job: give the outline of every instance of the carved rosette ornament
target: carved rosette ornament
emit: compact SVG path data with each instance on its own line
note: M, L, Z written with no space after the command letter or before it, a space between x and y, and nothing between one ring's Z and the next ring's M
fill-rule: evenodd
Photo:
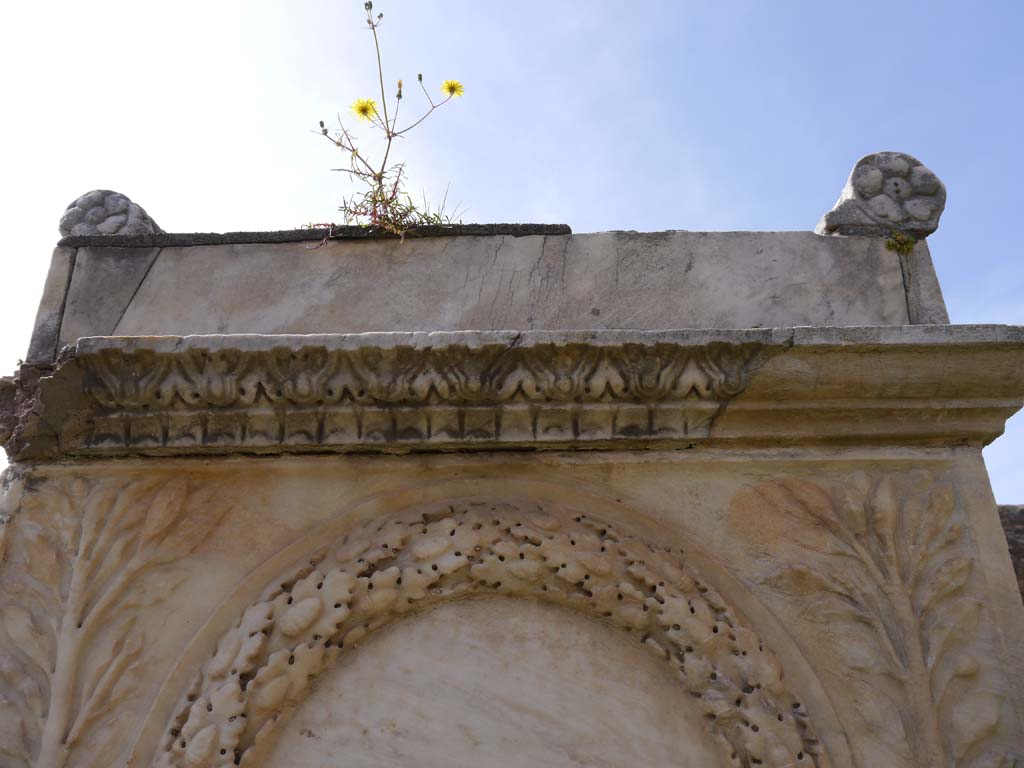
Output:
M774 768L829 765L802 704L786 690L778 661L730 606L683 562L680 552L650 546L584 514L554 512L535 506L470 501L444 504L369 523L325 547L267 587L261 599L244 610L236 625L222 636L167 728L161 752L154 763L161 768L260 765L279 725L311 689L319 675L373 631L403 615L445 601L479 595L535 598L589 614L628 633L664 660L669 672L690 692L721 749L722 765Z
M865 156L857 162L834 208L823 216L815 230L820 235L852 235L890 237L895 233L902 233L917 238L924 238L936 231L946 200L946 188L935 174L914 157L900 152L880 152Z
M59 222L59 230L62 237L99 235L138 235L157 234L163 231L153 220L142 207L130 200L126 195L110 190L93 190L79 197L68 206Z
M175 562L192 552L218 524L227 510L216 503L212 487L192 487L186 479L144 479L131 482L75 480L45 484L43 490L22 492L22 482L7 475L0 534L0 766L63 767L74 748L86 749L92 765L113 765L121 747L117 710L135 694L134 685L147 632L137 619L140 610L164 600L189 574Z
M854 654L873 647L869 663L850 657L850 667L863 675L901 725L911 765L957 768L1009 768L1024 764L1024 752L1017 741L1006 676L983 640L992 619L982 601L965 593L975 567L968 529L952 486L927 473L913 472L897 476L855 476L852 482L829 488L801 479L788 479L757 485L753 490L772 514L794 520L789 540L806 555L776 572L766 583L802 606L802 616L848 638L864 636L864 642L846 642L843 649Z

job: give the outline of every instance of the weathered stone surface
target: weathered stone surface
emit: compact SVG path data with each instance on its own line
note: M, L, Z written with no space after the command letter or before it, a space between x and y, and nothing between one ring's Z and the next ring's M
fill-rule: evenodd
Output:
M160 251L156 249L88 248L77 249L71 281L67 291L60 331L58 349L86 335L118 336L118 326L123 316L149 272Z
M284 243L291 242L318 242L335 239L356 240L377 240L398 239L397 234L356 225L337 225L330 227L315 227L292 230L250 231L219 233L163 233L132 235L89 235L65 237L57 244L68 247L120 247L129 248L210 246L215 245ZM426 237L487 236L572 235L571 227L564 224L497 223L488 224L421 225L409 229L402 237L408 241Z
M589 236L465 236L396 241L170 246L160 251L79 243L72 274L59 258L41 310L39 360L0 382L0 434L13 460L0 483L0 764L7 768L244 768L354 764L379 766L678 765L738 768L1012 768L1024 758L1024 608L981 454L1024 400L1024 327L948 325L926 246L891 253L882 238L824 238L806 233L609 233Z
M913 247L909 254L900 254L901 265L903 269L910 323L914 325L935 325L948 324L950 320L939 282L937 278L927 242L921 239Z
M709 768L723 765L718 747L703 724L696 699L664 672L664 664L631 637L584 616L539 603L490 600L452 602L385 629L322 677L317 695L306 699L283 727L265 761L276 768L329 768L342 753L350 764L371 768L530 768L571 764L596 767ZM431 691L430 697L410 697L410 691ZM372 695L352 696L353 691L372 691Z
M81 196L69 205L60 221L59 228L61 237L99 235L142 235L162 232L146 211L123 194L108 190L93 190Z
M955 766L961 752L1012 765L1021 743L1021 648L1003 641L1024 631L1024 618L1007 558L990 557L986 544L1000 534L978 448L919 449L882 449L605 453L434 455L110 462L24 466L6 486L0 634L12 658L0 679L4 699L5 765L21 766L29 753L41 767L68 753L67 765L221 766L279 765L296 738L322 737L322 715L349 704L352 717L373 716L375 696L350 689L340 700L332 695L364 651L382 668L382 698L396 677L408 678L407 703L428 713L411 721L395 710L394 728L426 729L425 754L452 744L487 744L502 731L431 730L454 719L479 724L486 707L415 686L437 660L434 643L410 641L437 623L428 612L471 597L502 597L483 614L526 629L539 619L536 601L598 622L651 657L639 674L665 676L645 704L658 723L679 685L690 706L671 711L684 735L699 723L704 732L690 750L713 749L713 764L731 765L729 754L761 766ZM465 686L491 683L511 689L489 697L514 707L531 675L544 675L550 657L530 653L530 640L511 638ZM610 637L608 656L594 657L581 685L626 656ZM539 691L533 707L571 726L588 711L563 713ZM591 643L589 630L575 630L564 642ZM470 647L486 626L462 634ZM77 573L75 591L58 589Z
M0 378L0 443L7 444L12 438L17 442L19 438L15 435L27 426L30 432L35 430L27 425L34 422L37 417L32 415L39 404L38 399L42 386L40 379L52 377L55 368L54 364L42 365L23 364L13 376Z
M878 240L821 238L809 233L707 233L673 232L646 234L620 232L570 236L466 237L371 241L332 241L319 248L310 243L163 248L117 327L121 335L256 333L306 333L467 330L713 328L780 327L807 325L905 325L909 319L900 259ZM110 331L75 321L76 334L99 335ZM99 288L90 296L99 305L107 299ZM65 332L63 343L75 341Z
M998 509L1008 544L1011 558L1016 573L1019 590L1024 596L1024 505L1002 505Z
M45 298L40 307L39 338L60 328L59 348L85 336L208 333L298 333L506 329L729 328L816 325L891 325L945 323L949 320L926 245L920 242L908 256L897 255L875 238L821 238L805 233L675 233L644 235L630 233L566 236L437 237L409 240L332 241L321 247L307 241L158 248L120 247L133 238L107 238L110 247L81 246L70 285L63 285L67 305Z
M75 263L76 249L58 246L54 251L37 313L32 337L25 362L29 364L51 364L56 356L62 320L65 312L66 299Z
M815 231L823 235L857 235L889 238L895 232L905 233L916 238L925 238L936 230L946 202L946 188L935 174L910 155L897 152L879 152L861 158L856 164L834 208L823 216Z

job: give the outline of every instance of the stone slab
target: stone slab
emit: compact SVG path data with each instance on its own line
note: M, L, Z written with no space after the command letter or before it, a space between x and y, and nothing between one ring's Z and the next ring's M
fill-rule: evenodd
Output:
M918 241L911 252L900 257L904 276L910 322L917 325L948 324L950 321L943 295L934 267L927 241Z
M118 325L161 251L155 248L134 249L85 247L78 249L61 325L59 347L73 343L84 335L113 335L118 332Z
M36 316L34 328L25 362L29 364L52 364L58 350L58 343L68 290L71 282L76 258L76 248L58 246L54 251Z
M910 322L900 260L877 239L821 237L808 233L613 232L582 235L461 237L314 243L245 244L163 248L117 327L118 335L263 334L357 333L377 331L706 328L786 327L808 325L904 325ZM78 336L111 334L108 319L123 309L84 268L74 279L76 321L69 323L61 341L68 343ZM86 311L101 314L105 322L90 323Z

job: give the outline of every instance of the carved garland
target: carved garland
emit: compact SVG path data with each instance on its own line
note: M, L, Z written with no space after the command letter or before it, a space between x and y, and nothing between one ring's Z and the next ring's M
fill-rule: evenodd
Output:
M577 343L518 346L514 343L469 346L332 349L320 346L260 351L186 349L172 353L110 349L79 355L92 401L85 425L62 435L66 449L78 452L119 452L160 448L178 450L320 446L339 450L383 443L462 443L476 441L527 442L538 440L568 442L622 438L700 438L723 404L744 389L762 345L713 343L699 348L666 343L605 346Z
M368 633L402 615L445 600L481 594L533 597L595 615L631 634L664 659L701 707L710 729L723 749L724 765L774 767L829 764L809 725L807 711L784 689L780 664L719 596L683 565L679 553L654 549L582 514L570 518L535 507L526 511L510 504L465 503L370 523L330 545L289 576L267 588L262 599L245 610L238 624L224 635L167 729L157 767L258 766L275 728L306 694L313 680Z

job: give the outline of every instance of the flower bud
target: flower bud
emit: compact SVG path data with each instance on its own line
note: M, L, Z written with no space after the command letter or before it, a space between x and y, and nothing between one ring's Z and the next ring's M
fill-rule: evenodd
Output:
M418 81L422 83L423 79L423 75L422 74L418 74Z
M371 0L366 0L368 1L364 3L364 9L368 11L372 10L373 5Z

